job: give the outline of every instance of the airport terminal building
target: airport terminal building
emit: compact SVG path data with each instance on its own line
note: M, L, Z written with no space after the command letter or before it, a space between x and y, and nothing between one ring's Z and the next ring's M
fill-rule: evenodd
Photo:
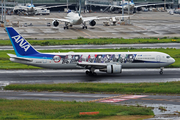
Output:
M40 4L67 4L67 1L68 1L68 4L74 5L75 4L77 5L79 1L80 0L37 0L33 0L33 4L37 5ZM171 2L173 3L173 7L177 8L180 3L180 0L133 0L134 2L134 3L138 4L149 3L158 3L167 2ZM114 2L119 2L122 0L81 0L83 2L81 3L85 5L86 2L91 2L93 3L98 2L104 4L104 3L109 4L113 3ZM31 3L31 0L8 0L9 2L24 3ZM130 0L128 0L130 1L132 0Z

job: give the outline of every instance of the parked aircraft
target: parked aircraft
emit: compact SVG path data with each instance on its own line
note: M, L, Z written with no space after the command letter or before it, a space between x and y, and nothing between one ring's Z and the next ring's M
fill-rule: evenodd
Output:
M160 66L160 74L163 74L163 67L167 66L175 62L175 60L167 54L166 53L158 52L84 52L76 53L72 52L66 53L41 53L35 50L28 41L23 38L14 28L10 27L6 27L6 30L8 34L10 40L13 46L16 55L11 54L7 54L10 56L10 61L11 61L24 64L36 66L44 68L57 69L88 69L85 74L92 75L96 75L95 70L95 69L99 69L99 71L110 73L121 73L122 69L129 68L131 69L136 68L159 68Z
M50 10L48 10L48 8L52 8L57 7L68 6L66 5L59 5L44 7L46 6L39 6L35 7L32 3L29 3L24 6L25 5L18 5L13 8L13 13L15 14L19 14L23 13L29 15L39 15L40 14L45 15L49 15L50 14Z

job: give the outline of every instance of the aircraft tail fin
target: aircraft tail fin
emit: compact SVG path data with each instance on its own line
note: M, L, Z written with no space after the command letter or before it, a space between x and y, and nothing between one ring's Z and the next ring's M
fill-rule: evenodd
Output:
M6 27L6 30L8 34L10 40L12 44L14 49L17 56L23 56L35 54L40 53L34 49L29 42L22 37L13 27Z
M133 0L131 0L131 3L133 3Z

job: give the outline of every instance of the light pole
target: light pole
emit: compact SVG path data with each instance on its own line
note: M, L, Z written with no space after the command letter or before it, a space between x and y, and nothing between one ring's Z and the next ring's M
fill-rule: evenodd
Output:
M2 15L1 19L3 23L3 0L1 2L2 7L1 5L1 11L2 9L1 13L2 11Z
M128 1L128 24L130 24L130 16L129 18L130 12L130 5L129 0Z
M4 0L4 27L6 27L6 1Z
M122 21L124 21L124 16L123 18L124 14L124 0L122 0Z

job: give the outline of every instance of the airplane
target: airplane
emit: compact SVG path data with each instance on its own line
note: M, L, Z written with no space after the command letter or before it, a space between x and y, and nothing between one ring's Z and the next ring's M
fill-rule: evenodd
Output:
M46 9L49 8L57 7L68 6L66 5L59 5L44 7L46 6L39 6L35 7L32 3L33 2L29 3L28 3L24 6L25 5L20 5L20 4L14 7L13 9L13 13L17 15L18 14L25 13L23 14L32 15L39 15L40 14L45 15L49 15L50 14L50 10Z
M5 28L8 34L10 40L13 46L16 55L12 54L8 54L10 58L10 61L28 65L51 69L87 69L86 74L89 75L97 75L94 70L99 69L99 72L100 71L112 74L115 73L121 73L123 68L124 69L129 68L129 69L138 68L160 68L160 74L163 74L163 68L175 62L175 60L169 55L165 53L159 52L81 52L77 53L73 52L63 53L41 53L39 52L26 40L12 27L7 27Z

